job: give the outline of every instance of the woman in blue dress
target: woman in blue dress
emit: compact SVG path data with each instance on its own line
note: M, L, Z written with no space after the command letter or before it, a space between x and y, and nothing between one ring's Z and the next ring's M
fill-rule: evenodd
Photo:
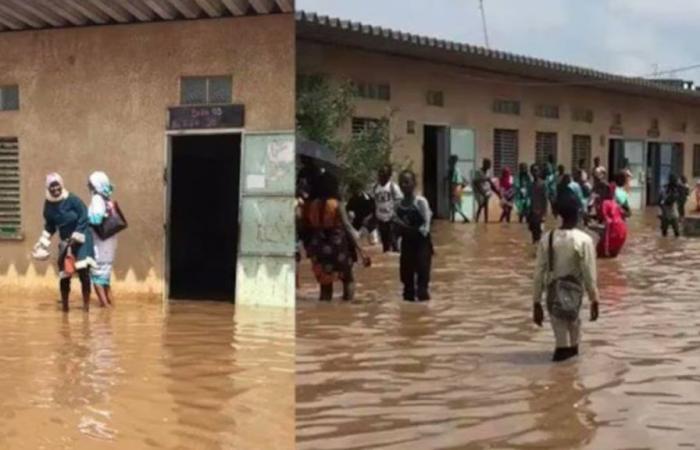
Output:
M95 266L93 240L89 225L87 210L86 206L81 199L66 190L61 176L53 172L46 177L46 198L43 214L45 222L44 230L41 237L35 246L35 253L47 253L51 242L51 237L58 232L59 240L58 269L59 267L61 301L63 310L67 312L69 308L69 299L71 279L74 274L66 267L65 263L69 248L75 260L75 272L79 278L82 289L83 304L86 311L89 310L89 306L91 290L90 277L90 269Z

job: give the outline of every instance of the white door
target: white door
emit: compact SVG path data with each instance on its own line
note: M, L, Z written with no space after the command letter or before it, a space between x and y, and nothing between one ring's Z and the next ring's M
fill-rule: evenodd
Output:
M633 175L630 185L631 188L629 198L630 208L638 210L642 210L645 204L646 180L645 170L646 168L646 155L644 141L624 141L624 157L628 160L629 168Z
M457 165L462 175L467 180L468 185L464 192L462 199L462 210L467 217L473 218L475 213L475 202L472 184L474 174L476 166L476 159L475 134L473 130L464 128L452 128L450 131L450 154L457 156L458 160ZM457 213L455 220L462 221L462 217Z

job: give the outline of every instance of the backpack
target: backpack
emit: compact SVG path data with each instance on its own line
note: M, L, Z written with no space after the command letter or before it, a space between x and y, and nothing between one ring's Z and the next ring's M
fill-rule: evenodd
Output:
M583 297L583 288L580 282L576 277L570 275L560 278L554 279L550 279L547 288L546 297L546 301L548 312L551 316L564 321L573 322L578 319ZM549 270L550 276L554 274L554 252L553 245L554 229L549 234L548 250Z

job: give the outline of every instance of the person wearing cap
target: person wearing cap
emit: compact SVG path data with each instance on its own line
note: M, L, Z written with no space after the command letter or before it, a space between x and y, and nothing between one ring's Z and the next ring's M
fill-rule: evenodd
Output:
M51 237L58 232L59 240L58 266L60 279L60 292L63 311L68 312L71 280L73 275L77 274L81 284L84 309L89 310L91 289L90 276L90 269L96 266L92 236L88 219L87 207L80 198L65 189L62 177L56 173L51 173L46 178L46 197L43 213L45 223L43 232L33 250L33 256L37 259L44 259L48 258ZM65 263L70 253L75 262L73 271L71 265Z

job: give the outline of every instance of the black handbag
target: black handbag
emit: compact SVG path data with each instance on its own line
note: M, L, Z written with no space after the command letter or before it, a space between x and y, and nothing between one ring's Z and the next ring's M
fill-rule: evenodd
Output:
M123 213L116 202L112 202L112 207L109 211L107 216L102 222L102 223L94 228L98 236L101 240L105 240L117 234L127 228L128 224Z

